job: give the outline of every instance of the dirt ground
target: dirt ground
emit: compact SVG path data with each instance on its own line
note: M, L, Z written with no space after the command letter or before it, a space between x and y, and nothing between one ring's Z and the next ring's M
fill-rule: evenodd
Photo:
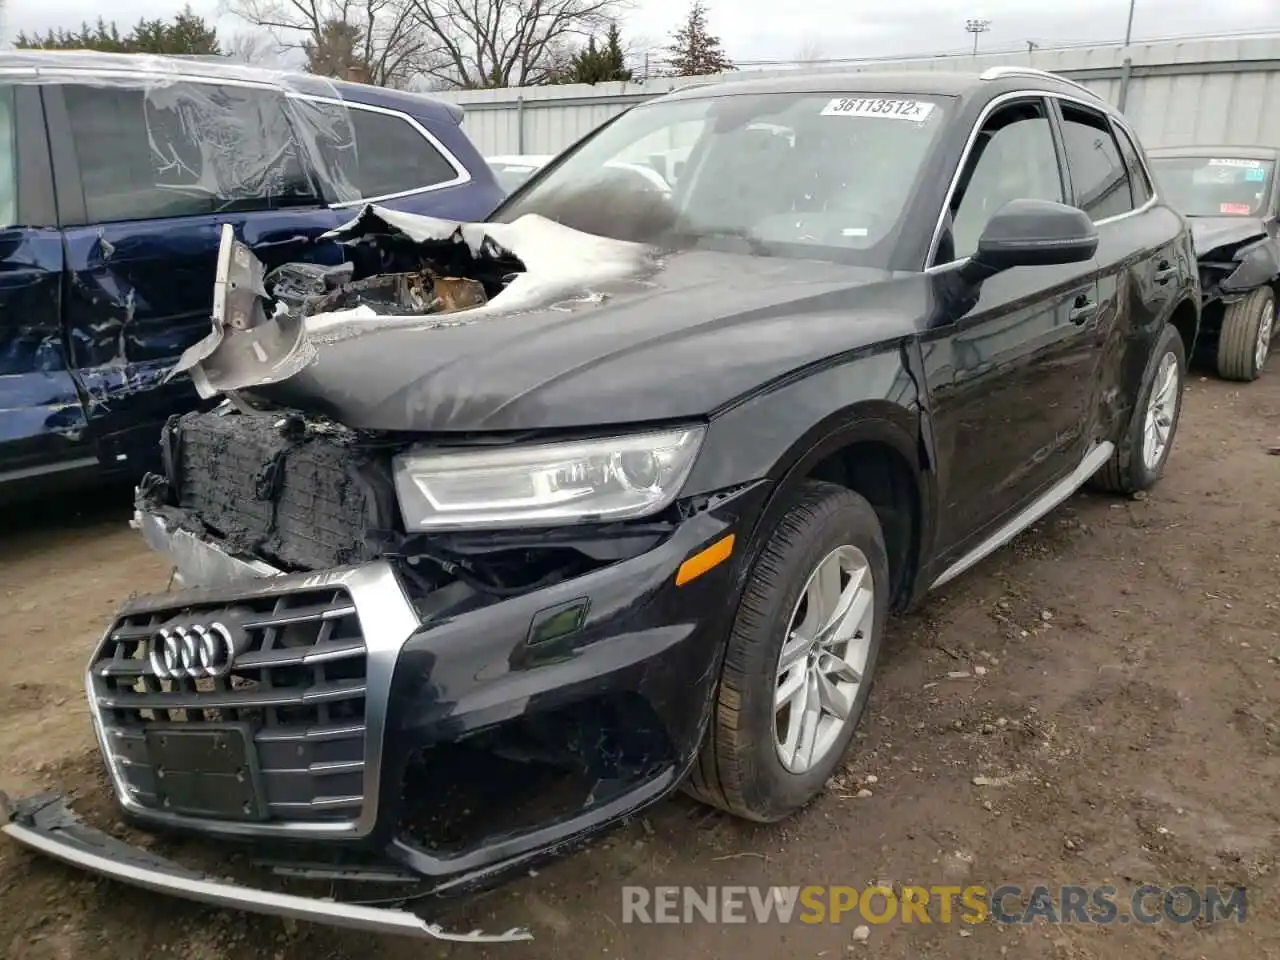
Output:
M0 956L18 958L277 960L436 957L582 958L734 957L1034 958L1156 960L1280 957L1280 805L1280 372L1246 387L1193 378L1167 477L1148 497L1125 501L1084 493L931 600L923 611L894 622L868 715L842 774L821 799L792 821L771 827L745 825L677 797L585 850L494 891L447 918L456 928L530 926L532 944L450 946L354 934L207 909L86 877L0 840ZM124 506L92 510L67 497L0 518L0 788L13 793L54 786L100 805L105 794L80 682L82 666L114 606L133 590L163 589L168 572L126 527ZM1245 923L1126 925L883 924L855 932L859 920L819 925L623 925L621 885L865 884L902 884L1221 884L1249 888Z

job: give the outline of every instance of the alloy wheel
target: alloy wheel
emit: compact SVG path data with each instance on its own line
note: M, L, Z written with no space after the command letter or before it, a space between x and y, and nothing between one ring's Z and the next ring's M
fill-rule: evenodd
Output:
M869 560L859 548L846 544L829 553L811 572L791 616L778 661L775 696L775 747L781 764L793 774L802 774L820 764L839 740L862 686L874 628L875 596Z
M1255 366L1258 372L1262 371L1269 354L1274 330L1274 324L1277 313L1280 313L1280 304L1277 304L1274 310L1266 308L1259 323L1259 330L1255 350Z
M1168 447L1180 396L1180 378L1177 358L1173 352L1167 352L1161 360L1152 387L1145 416L1142 454L1144 465L1152 472L1158 468Z

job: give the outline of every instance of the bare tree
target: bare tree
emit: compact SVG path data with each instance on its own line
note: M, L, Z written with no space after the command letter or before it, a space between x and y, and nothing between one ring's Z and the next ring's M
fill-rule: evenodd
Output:
M809 64L821 61L827 58L827 52L823 43L815 37L809 36L803 40L794 58L797 63Z
M573 53L592 33L600 33L628 7L627 0L406 0L412 18L423 33L434 54L424 71L429 77L448 86L467 88L519 86L543 83L564 71Z
M257 66L265 66L270 67L281 66L283 50L274 37L267 32L254 30L235 33L224 43L224 53L227 58L236 62Z
M409 14L410 0L225 0L227 10L254 25L270 31L280 46L288 50L325 49L333 36L333 23L346 24L358 40L352 52L353 66L372 84L403 87L431 61L436 44L433 38L422 31Z

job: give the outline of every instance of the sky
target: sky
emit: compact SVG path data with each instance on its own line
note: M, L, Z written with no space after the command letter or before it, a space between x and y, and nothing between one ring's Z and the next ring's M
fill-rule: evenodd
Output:
M1045 46L1071 42L1124 40L1129 0L917 0L909 4L839 0L708 0L710 24L730 57L745 67L756 61L883 56L970 50L973 37L964 30L966 18L988 18L991 29L979 38L981 47L1006 47L1034 41ZM1134 41L1190 34L1263 30L1280 31L1280 0L1135 0ZM82 20L94 21L104 5L92 0L0 0L0 35L6 42L19 31L42 31L51 27L77 27ZM635 47L659 50L687 11L689 0L628 0L630 8L623 19L623 32ZM116 0L106 9L123 29L144 17L170 17L180 6L180 0ZM219 0L191 0L195 11L215 21L221 37L247 28L241 20L219 12Z

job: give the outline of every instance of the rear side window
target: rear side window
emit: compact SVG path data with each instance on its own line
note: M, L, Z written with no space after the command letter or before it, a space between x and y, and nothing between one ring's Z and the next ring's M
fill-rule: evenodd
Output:
M15 135L14 102L12 87L0 86L0 228L15 225L17 217L16 139Z
M1064 145L1075 193L1076 205L1090 216L1095 222L1126 213L1135 209L1126 168L1106 117L1095 111L1062 103Z
M301 160L296 136L286 114L284 93L259 88L190 83L177 83L147 91L138 88L67 85L64 89L84 191L88 220L95 223L259 210L321 202Z
M458 179L458 173L448 159L411 123L401 115L377 112L348 103L349 114L356 139L358 162L356 185L364 199L373 199L420 190Z
M1133 200L1135 207L1140 207L1154 196L1154 191L1141 161L1137 146L1124 129L1115 123L1111 125L1120 148L1129 177Z

